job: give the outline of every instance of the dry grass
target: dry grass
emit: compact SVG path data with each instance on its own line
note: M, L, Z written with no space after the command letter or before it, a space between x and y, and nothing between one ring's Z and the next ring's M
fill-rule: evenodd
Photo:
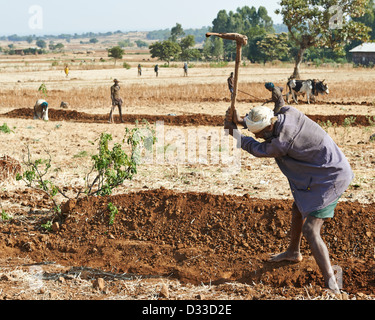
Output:
M184 102L198 103L211 102L229 102L229 92L225 84L215 84L205 84L155 85L151 86L147 84L130 84L122 87L122 95L127 105L134 105L139 106L147 104L161 105L166 104ZM107 106L110 101L109 87L100 86L95 88L74 88L70 90L52 90L48 92L48 100L51 106L55 108L60 106L61 101L65 101L79 110L80 108L95 109ZM345 82L329 84L330 94L327 96L318 96L319 101L338 101L355 102L360 103L365 101L373 104L375 93L375 86L371 84L363 85L358 85L350 81ZM31 107L36 99L40 98L41 94L36 90L21 88L13 90L0 90L0 94L2 97L2 105L14 108ZM248 101L257 102L261 102L270 97L270 93L265 90L263 83L254 83L242 83L240 87L241 92L238 95L238 100L244 102ZM276 83L285 88L285 84ZM300 99L305 102L305 97Z

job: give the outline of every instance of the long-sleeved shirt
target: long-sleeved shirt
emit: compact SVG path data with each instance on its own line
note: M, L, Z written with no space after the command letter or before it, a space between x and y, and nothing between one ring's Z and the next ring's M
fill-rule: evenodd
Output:
M251 137L241 136L241 148L258 157L273 157L283 174L287 177L295 203L304 218L311 212L324 208L339 198L348 187L354 176L349 163L345 156L330 136L316 123L295 108L286 106L280 109L275 125L273 138L267 140L261 143Z

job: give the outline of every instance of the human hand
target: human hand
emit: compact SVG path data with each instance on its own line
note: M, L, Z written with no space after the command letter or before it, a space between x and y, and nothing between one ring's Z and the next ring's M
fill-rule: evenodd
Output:
M226 112L226 114L224 124L224 129L229 131L229 134L233 136L233 131L237 129L237 127L236 123L233 122L233 115L231 107L229 107ZM236 110L234 113L236 117L237 115Z

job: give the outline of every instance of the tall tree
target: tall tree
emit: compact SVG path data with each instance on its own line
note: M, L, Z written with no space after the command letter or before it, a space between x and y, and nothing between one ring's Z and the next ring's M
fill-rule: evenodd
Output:
M181 53L181 47L176 43L169 40L167 40L160 42L156 42L150 45L149 47L152 59L156 57L163 61L165 61L169 64L173 57L175 57Z
M248 45L243 48L243 55L254 61L255 59L253 47L256 43L258 41L268 33L274 32L272 18L268 16L268 13L265 7L261 6L258 9L254 7L245 6L241 8L237 8L236 12L227 12L224 10L219 11L216 18L212 21L212 32L224 33L231 32L245 34L248 38ZM236 49L236 44L228 40L224 40L224 54L226 58L235 57Z
M268 61L272 61L276 59L281 60L289 54L290 49L288 45L288 33L281 33L279 34L267 34L262 40L257 42L257 45L263 54L264 62Z
M115 59L115 65L118 59L122 59L124 53L125 53L123 49L119 46L116 46L109 49L107 49L108 53L108 57L111 57Z
M171 37L168 39L171 40L173 42L177 42L178 38L183 36L185 33L183 29L181 24L177 23L176 22L176 26L171 28Z
M371 40L375 40L375 5L374 0L369 0L368 3L367 7L365 9L365 13L364 15L357 18L353 18L354 21L360 22L364 24L372 29L370 33Z
M275 12L282 15L284 24L288 27L289 33L292 39L298 47L298 52L295 58L295 65L292 77L296 78L300 78L300 68L306 48L314 47L329 47L337 51L344 49L344 44L349 41L358 40L365 41L369 39L369 34L370 28L359 22L353 20L352 18L359 17L363 15L369 0L282 0L280 3L281 8Z
M189 35L183 38L182 38L179 44L181 49L180 59L184 61L189 61L192 59L199 59L201 55L198 49L194 49L195 43L195 36L193 35Z

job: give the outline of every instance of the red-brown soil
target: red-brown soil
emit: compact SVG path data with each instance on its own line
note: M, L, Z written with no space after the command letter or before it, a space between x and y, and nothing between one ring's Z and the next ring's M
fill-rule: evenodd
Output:
M47 220L42 214L39 221L35 221L36 213L30 212L34 223L15 219L3 224L0 234L0 258L16 256L29 258L37 262L53 261L66 266L86 266L121 274L135 274L141 276L156 276L179 280L183 283L204 284L217 284L233 282L248 284L259 283L276 288L288 287L303 288L308 286L323 287L322 276L312 256L308 245L303 239L301 248L304 259L301 263L271 263L267 261L269 254L285 250L289 242L288 234L291 216L291 201L254 199L249 196L215 195L204 193L178 193L162 188L134 193L103 197L94 197L68 201L63 207L63 218L55 218L61 228L46 232L40 225ZM326 222L323 227L322 235L329 249L333 265L341 267L343 290L350 294L375 294L374 231L374 206L342 201L337 207L335 218ZM109 225L108 202L113 203L119 210L113 225ZM29 190L21 197L27 202ZM52 205L45 199L44 207Z
M192 126L222 126L225 118L222 116L203 114L175 115L170 115L124 114L123 118L125 122L134 124L137 120L141 121L144 119L150 123L154 123L157 121L162 121L167 125ZM103 123L108 122L108 114L90 114L74 110L52 109L49 109L49 120L54 121L72 121L88 123ZM347 118L352 117L350 125L353 126L368 126L375 121L373 117L362 115L344 115L306 115L316 122L320 122L327 123L328 119L333 124L340 126L344 124ZM1 115L3 117L29 119L33 117L33 109L29 108L20 108ZM119 116L114 114L114 120L119 123Z
M51 220L51 216L43 214L41 210L51 210L52 204L48 197L39 195L40 200L35 200L35 191L27 188L17 194L0 193L0 200L17 201L30 208L29 215L1 222L0 241L0 260L8 259L1 267L15 263L9 259L24 259L43 264L48 262L72 268L86 267L115 275L132 275L145 278L154 277L165 279L174 279L184 284L205 285L216 285L239 299L275 299L275 294L292 299L308 290L308 294L319 296L323 286L323 278L306 241L302 239L302 253L305 259L299 263L268 263L269 254L285 251L288 245L292 202L288 200L250 198L249 193L242 197L231 195L217 195L206 193L178 193L164 188L105 197L82 198L77 201L70 200L63 207L63 217L53 217L60 227L49 232L42 228L42 224ZM375 273L374 206L354 202L339 202L335 217L323 225L322 235L329 249L332 264L342 271L343 290L352 295L375 295ZM192 126L222 126L224 117L204 114L174 115L138 115L128 114L123 116L127 123L134 124L136 120L145 119L151 123L162 121L169 125ZM90 114L73 110L49 109L50 121L64 121L90 123L107 123L108 114ZM374 120L362 115L307 115L317 122L345 125L345 119L352 116L350 125L370 126ZM248 285L260 284L273 289L272 293L262 295L242 289L228 288L228 283ZM16 118L31 119L33 112L31 108L20 108L1 115L5 118ZM0 292L11 292L12 283L7 274L0 276ZM109 212L108 205L111 201L119 210L113 225L109 225ZM0 171L9 172L9 159L4 158L0 163ZM9 298L14 299L19 295L7 293ZM294 293L284 288L293 288ZM116 114L115 121L120 121ZM66 272L65 279L70 275Z

